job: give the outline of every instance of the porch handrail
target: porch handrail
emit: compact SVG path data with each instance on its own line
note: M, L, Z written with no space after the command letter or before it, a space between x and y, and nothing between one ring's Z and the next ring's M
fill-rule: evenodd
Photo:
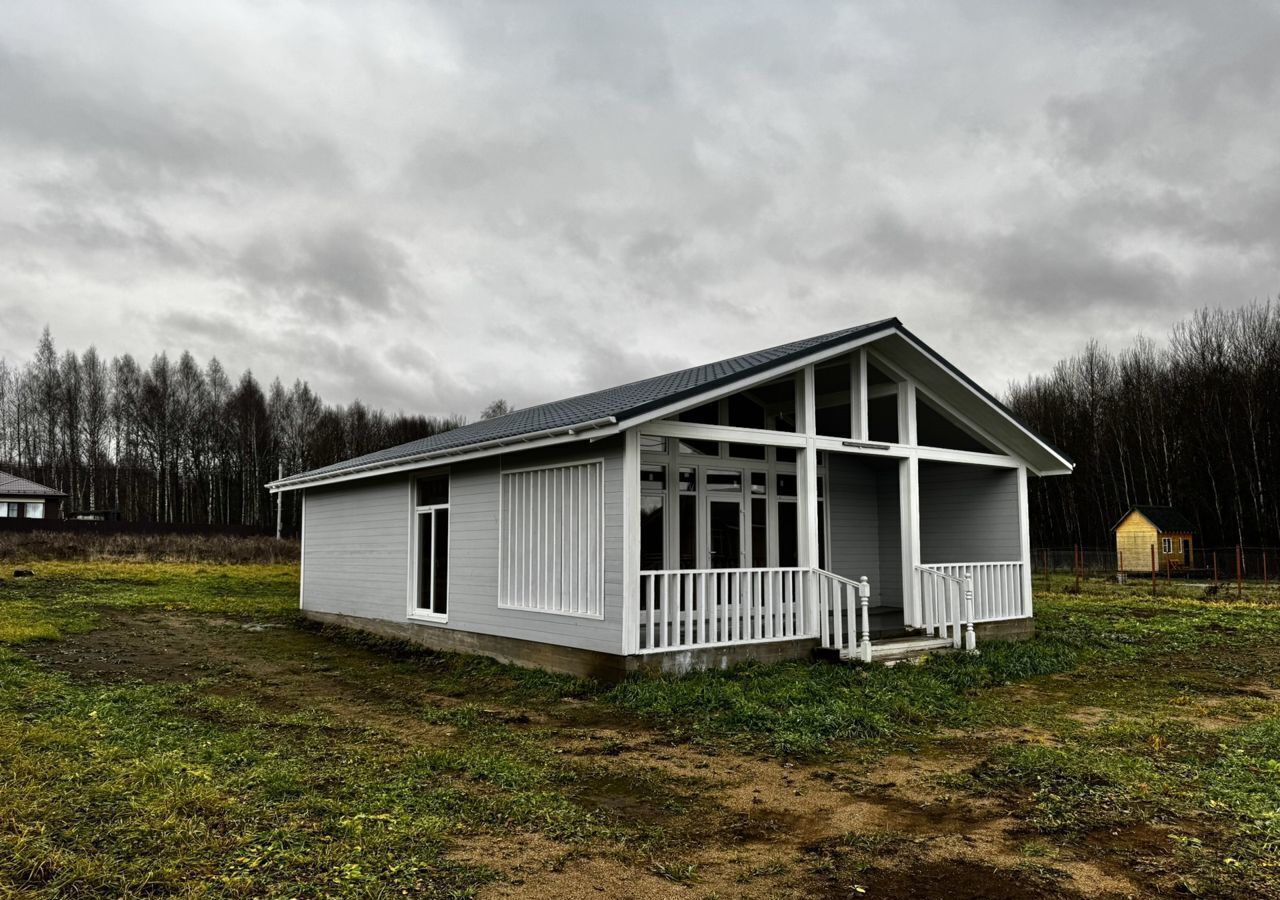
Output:
M921 605L922 624L926 631L938 637L949 638L956 649L962 646L966 619L971 620L971 580L963 575L954 575L930 566L916 565L915 578Z
M816 567L813 572L817 582L818 617L822 647L836 650L845 658L856 656L866 662L872 659L869 614L870 585L866 575L856 581ZM861 637L857 627L861 619Z

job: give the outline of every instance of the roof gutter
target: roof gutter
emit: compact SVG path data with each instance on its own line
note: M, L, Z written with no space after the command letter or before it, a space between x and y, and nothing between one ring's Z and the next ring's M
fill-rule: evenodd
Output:
M603 429L618 424L615 416L610 416L568 426L562 426L458 447L426 452L337 470L315 475L298 475L270 482L265 486L272 494L339 480L353 480L353 476L360 477L371 477L384 471L394 471L421 467L425 463L454 457L479 455L513 446L533 443L552 438L575 435L581 432Z

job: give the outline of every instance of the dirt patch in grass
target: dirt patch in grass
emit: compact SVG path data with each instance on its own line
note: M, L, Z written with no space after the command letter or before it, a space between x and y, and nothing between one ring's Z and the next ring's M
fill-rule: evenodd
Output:
M1128 715L1124 703L1098 699L1100 674L1077 672L990 691L1011 712L997 723L945 730L908 747L869 745L819 763L788 762L715 745L677 741L657 723L629 716L589 693L526 702L437 674L432 657L401 654L291 625L259 628L249 620L164 610L101 610L100 628L56 642L32 642L17 649L38 663L78 681L123 684L134 682L190 684L233 705L241 701L287 718L315 713L334 728L376 731L376 740L422 749L499 739L565 763L548 788L610 830L611 838L586 841L491 825L449 838L448 860L497 872L500 880L479 888L480 897L852 897L930 896L1012 898L1134 896L1171 888L1173 842L1163 829L1126 827L1040 843L1028 826L1024 796L975 789L968 778L1000 744L1059 744L1053 723L1030 714L1031 708L1049 709L1072 729L1092 732ZM1212 666L1184 666L1177 675L1199 684L1185 708L1170 708L1203 726L1220 702L1267 704L1280 693L1264 676L1250 675L1233 682ZM457 777L480 794L504 791L500 781L468 782L466 773ZM1223 722L1237 721L1237 706L1221 710Z

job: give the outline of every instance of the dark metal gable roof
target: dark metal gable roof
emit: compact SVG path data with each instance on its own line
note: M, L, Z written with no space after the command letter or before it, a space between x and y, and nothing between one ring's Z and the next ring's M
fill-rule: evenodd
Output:
M9 473L0 471L0 495L17 496L28 496L54 498L65 497L66 494L57 490Z
M1193 525L1181 512L1170 506L1135 505L1112 527L1114 531L1132 512L1137 512L1150 521L1157 529L1158 533L1191 533L1195 530Z
M463 448L478 444L595 422L602 419L632 417L733 381L748 373L754 374L774 368L782 368L792 360L891 325L901 327L897 319L886 319L606 389L575 397L518 410L504 416L472 423L443 433L316 469L284 479L284 484L296 479L308 479L378 464L389 464L420 455Z

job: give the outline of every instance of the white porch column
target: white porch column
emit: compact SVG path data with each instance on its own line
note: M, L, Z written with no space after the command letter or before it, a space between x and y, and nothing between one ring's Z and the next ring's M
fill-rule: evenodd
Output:
M853 440L862 441L869 441L868 420L867 362L865 350L859 349L853 353L851 364L850 380L851 416L851 435Z
M805 447L797 454L798 470L798 517L801 529L799 540L799 563L801 567L816 567L819 563L818 540L817 469L815 436L816 430L816 404L814 367L810 364L798 374L797 391L797 431L806 437Z
M910 627L918 627L922 621L922 614L919 603L915 567L920 564L920 533L919 458L914 453L902 460L899 469L900 483L899 487L901 538L904 623Z
M625 432L623 471L623 517L622 592L622 652L627 655L634 654L639 651L640 595L640 484L641 456L638 429L632 428Z
M915 446L917 442L916 403L916 388L914 382L908 380L898 383L898 412L899 442L908 446Z
M1020 465L1017 470L1018 497L1020 524L1020 555L1022 566L1021 576L1022 606L1023 615L1029 617L1033 615L1031 555L1029 524L1029 496L1026 465Z

